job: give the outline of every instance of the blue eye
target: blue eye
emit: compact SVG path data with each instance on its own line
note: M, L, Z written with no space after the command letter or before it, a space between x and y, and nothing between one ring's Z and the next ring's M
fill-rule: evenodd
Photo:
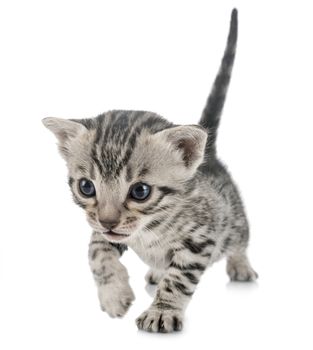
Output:
M95 196L96 193L95 188L93 184L90 180L84 178L79 180L79 187L80 191L83 195L87 197L91 197Z
M131 189L130 193L130 197L138 201L142 201L148 198L151 192L151 188L149 185L142 183L135 183Z

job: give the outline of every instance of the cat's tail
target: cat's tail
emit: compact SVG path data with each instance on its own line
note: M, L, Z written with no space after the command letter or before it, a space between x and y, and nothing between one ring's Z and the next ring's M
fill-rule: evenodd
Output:
M221 63L219 71L216 77L210 94L208 98L199 123L200 125L208 130L208 140L206 146L205 158L209 161L215 159L216 153L216 143L217 131L227 92L231 76L232 69L235 57L238 28L237 9L233 9L231 15L231 20L227 43Z

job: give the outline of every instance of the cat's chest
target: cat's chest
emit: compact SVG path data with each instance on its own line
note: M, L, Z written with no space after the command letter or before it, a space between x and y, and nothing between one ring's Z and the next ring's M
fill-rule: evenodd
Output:
M148 265L152 268L166 268L168 264L168 257L169 247L163 242L157 241L148 243L150 244L137 241L129 245L142 260Z

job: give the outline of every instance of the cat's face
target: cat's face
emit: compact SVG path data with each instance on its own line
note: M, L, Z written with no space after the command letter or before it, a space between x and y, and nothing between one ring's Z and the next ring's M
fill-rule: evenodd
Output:
M158 213L169 210L179 199L180 194L184 191L184 183L193 176L197 168L203 160L204 149L206 143L207 133L198 126L174 126L155 114L139 112L113 111L93 119L81 120L69 120L53 118L47 118L42 122L58 137L61 154L66 160L69 172L69 182L75 202L81 206L86 212L88 222L95 231L103 233L108 240L113 242L122 241L126 242L143 230L149 231L148 225Z

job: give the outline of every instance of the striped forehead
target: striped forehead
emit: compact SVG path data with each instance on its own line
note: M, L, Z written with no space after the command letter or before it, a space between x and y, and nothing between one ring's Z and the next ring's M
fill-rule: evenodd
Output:
M101 115L94 119L93 128L95 131L95 136L91 151L91 157L93 165L92 172L98 171L103 178L107 180L112 179L117 179L120 175L122 171L127 165L134 149L136 146L137 141L143 130L146 130L152 134L171 126L172 124L155 114L149 112L133 111L113 111L105 114Z

